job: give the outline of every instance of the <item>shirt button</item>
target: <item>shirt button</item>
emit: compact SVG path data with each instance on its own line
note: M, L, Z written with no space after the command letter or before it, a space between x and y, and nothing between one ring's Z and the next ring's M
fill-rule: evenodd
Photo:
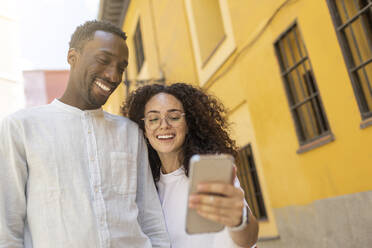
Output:
M92 157L89 159L93 162L95 160L94 157Z
M88 130L88 134L91 134L91 130Z
M100 189L96 186L94 190L97 194L99 190Z

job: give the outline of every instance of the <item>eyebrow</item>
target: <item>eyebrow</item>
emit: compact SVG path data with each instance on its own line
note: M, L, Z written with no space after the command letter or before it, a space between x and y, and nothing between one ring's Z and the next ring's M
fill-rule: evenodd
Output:
M184 112L182 110L178 109L170 109L166 111L169 113L174 112ZM160 111L155 110L151 110L149 111L144 115L150 114L148 113L153 113L160 114Z

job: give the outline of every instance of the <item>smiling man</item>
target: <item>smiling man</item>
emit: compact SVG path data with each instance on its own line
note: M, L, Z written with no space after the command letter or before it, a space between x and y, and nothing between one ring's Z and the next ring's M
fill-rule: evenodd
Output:
M103 111L101 107L120 83L128 62L128 49L126 43L126 35L117 27L109 23L100 21L90 21L78 27L72 36L67 58L71 68L67 89L59 100L54 100L51 104L20 111L4 119L0 127L0 248L32 247L37 248L85 248L98 247L102 248L131 247L170 247L159 201L148 164L147 153L142 134L137 125L125 118L109 114Z

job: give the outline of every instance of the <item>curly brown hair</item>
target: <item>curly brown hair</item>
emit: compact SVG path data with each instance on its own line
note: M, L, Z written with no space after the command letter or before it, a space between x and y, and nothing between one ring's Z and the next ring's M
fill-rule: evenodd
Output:
M201 88L197 88L185 83L176 83L169 85L163 85L157 84L147 85L139 88L130 94L122 107L122 114L138 124L141 129L145 132L144 122L142 120L144 113L146 103L155 95L159 93L166 93L172 95L178 99L182 104L185 112L186 122L188 130L183 147L183 156L180 162L185 169L185 173L188 177L189 171L189 161L192 155L197 154L205 154L224 153L233 155L236 159L237 155L237 148L234 140L229 137L229 126L225 116L226 110L220 101L213 96L204 92ZM159 180L160 174L161 162L157 153L147 141L149 156L149 160L155 183Z

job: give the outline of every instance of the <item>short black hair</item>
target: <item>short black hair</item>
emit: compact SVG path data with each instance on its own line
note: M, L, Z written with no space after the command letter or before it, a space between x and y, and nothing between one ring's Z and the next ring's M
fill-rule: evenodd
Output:
M117 35L123 39L124 40L128 39L127 38L126 33L124 32L118 27L112 23L107 21L103 21L93 20L92 21L88 21L81 25L77 27L74 33L72 34L71 39L69 45L69 49L74 48L79 50L83 48L86 42L93 39L95 32L99 30L111 33Z

